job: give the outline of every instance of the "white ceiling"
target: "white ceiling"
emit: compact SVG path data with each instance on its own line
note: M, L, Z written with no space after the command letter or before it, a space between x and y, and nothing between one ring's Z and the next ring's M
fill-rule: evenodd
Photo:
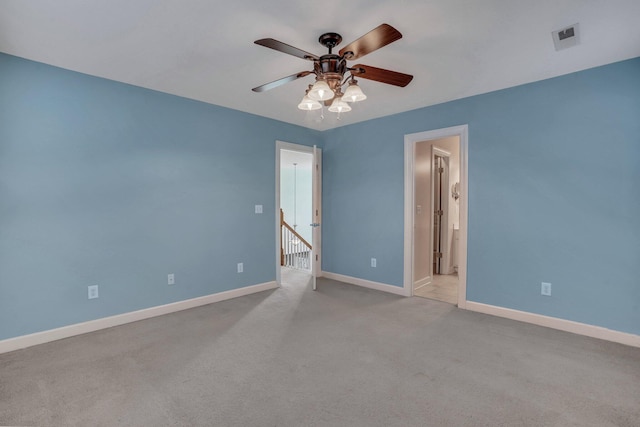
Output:
M315 129L322 130L539 80L625 59L640 56L640 0L349 0L345 1L255 0L215 1L211 0L0 0L0 51L39 62L223 106ZM253 93L251 88L297 72L311 69L311 62L256 45L253 40L270 37L319 55L327 52L316 40L323 32L334 31L343 35L342 47L382 23L388 23L401 31L403 38L360 59L358 63L413 74L415 78L405 89L361 79L359 84L369 97L337 121L333 113L326 112L321 122L317 111L306 113L296 108L312 75L263 93ZM554 50L550 32L580 22L581 42L579 46L558 52Z

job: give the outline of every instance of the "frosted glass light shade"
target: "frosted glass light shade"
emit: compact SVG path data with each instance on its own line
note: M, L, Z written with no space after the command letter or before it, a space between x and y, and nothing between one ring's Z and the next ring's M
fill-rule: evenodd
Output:
M352 109L346 102L342 101L342 98L335 98L331 105L328 109L331 112L340 113L344 112L348 112Z
M315 110L322 108L322 106L319 102L312 99L307 95L305 95L302 100L298 106L299 109L308 111Z
M313 86L309 92L308 97L316 101L323 101L331 99L334 97L334 93L326 82L322 80L318 80Z
M367 98L366 96L356 82L350 82L343 96L342 95L342 100L348 102L356 102L364 100Z

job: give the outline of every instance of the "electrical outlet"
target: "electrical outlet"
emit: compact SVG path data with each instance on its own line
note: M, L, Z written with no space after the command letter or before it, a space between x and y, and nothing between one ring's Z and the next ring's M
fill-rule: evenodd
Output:
M262 214L263 212L263 205L255 205L255 214Z
M237 266L237 271L238 273L242 273L243 271L243 263L238 263Z
M88 287L88 299L94 299L99 297L99 292L98 285L91 285L89 286Z
M551 283L542 282L541 285L541 295L547 296L551 296Z
M375 268L376 266L377 268L377 262L376 258L371 258L371 267Z
M172 274L168 274L167 279L168 286L169 285L174 285L175 283L175 274L171 273Z

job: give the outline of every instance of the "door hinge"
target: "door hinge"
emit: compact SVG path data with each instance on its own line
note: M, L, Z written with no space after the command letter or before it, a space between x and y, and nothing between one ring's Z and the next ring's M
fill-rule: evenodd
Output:
M315 258L315 260L318 261L318 256L316 253Z
M434 252L434 257L437 258L442 258L443 256L444 255L440 252Z
M441 173L445 172L444 171L444 168L440 167L439 169L438 167L438 172Z
M435 210L434 213L435 215L442 216L444 214L443 210Z

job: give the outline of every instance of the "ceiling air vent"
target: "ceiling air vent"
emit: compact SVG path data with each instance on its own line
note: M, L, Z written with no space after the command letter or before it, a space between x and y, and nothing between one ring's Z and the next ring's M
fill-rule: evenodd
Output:
M579 33L579 24L577 23L557 31L552 32L552 36L556 52L571 47L578 45L580 40Z

